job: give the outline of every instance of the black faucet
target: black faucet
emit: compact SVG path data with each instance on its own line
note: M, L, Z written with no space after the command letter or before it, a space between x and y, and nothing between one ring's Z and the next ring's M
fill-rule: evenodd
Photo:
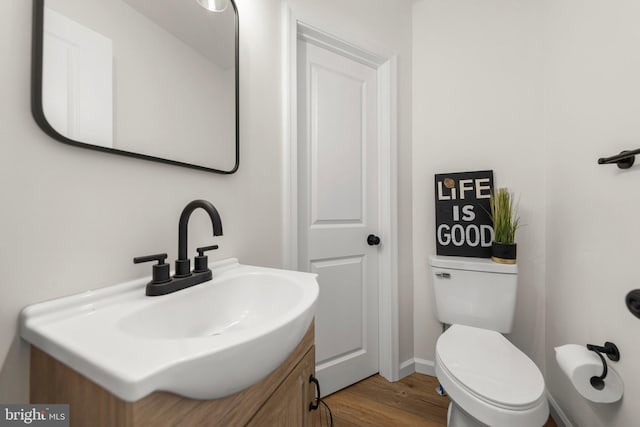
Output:
M158 264L153 266L153 278L146 288L146 295L151 296L165 295L212 279L212 273L207 264L207 257L203 252L218 249L218 245L197 248L198 256L195 257L195 267L192 273L190 266L190 260L187 255L188 221L193 211L198 208L204 209L211 219L214 237L223 235L221 219L215 207L209 202L205 200L193 200L183 210L179 220L179 233L178 258L175 262L175 273L173 278L169 278L169 265L164 263L167 254L160 254L134 258L134 263L158 260Z
M175 262L175 273L174 278L181 278L191 276L190 267L190 260L187 255L187 251L188 221L193 211L198 208L204 209L208 214L212 223L214 236L218 236L223 235L221 219L215 207L209 202L205 200L194 200L187 205L183 210L179 220L179 231L178 254L178 258Z

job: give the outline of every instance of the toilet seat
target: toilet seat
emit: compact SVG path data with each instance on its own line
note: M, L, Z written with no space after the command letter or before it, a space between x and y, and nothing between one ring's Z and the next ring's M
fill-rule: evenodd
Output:
M498 332L461 325L453 325L440 336L436 345L436 375L454 402L475 418L485 424L494 427L511 427L515 425L523 427L540 427L545 423L548 416L548 405L545 395L544 379L536 365L523 353Z

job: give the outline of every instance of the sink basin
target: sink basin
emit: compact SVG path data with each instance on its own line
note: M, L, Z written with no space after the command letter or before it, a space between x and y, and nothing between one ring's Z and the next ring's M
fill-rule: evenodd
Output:
M20 316L21 335L24 339L85 376L125 401L136 401L155 391L166 391L194 399L213 399L228 396L254 384L265 377L282 363L301 340L312 321L318 294L318 285L314 274L242 265L234 258L211 264L213 280L168 295L152 297L145 296L146 278L25 307Z

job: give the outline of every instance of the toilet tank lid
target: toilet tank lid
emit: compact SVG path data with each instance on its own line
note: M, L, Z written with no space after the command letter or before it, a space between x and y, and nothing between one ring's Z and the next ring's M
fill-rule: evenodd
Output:
M434 267L461 270L498 273L507 274L518 274L518 268L517 264L503 264L497 263L488 258L479 258L452 256L430 255L430 265Z

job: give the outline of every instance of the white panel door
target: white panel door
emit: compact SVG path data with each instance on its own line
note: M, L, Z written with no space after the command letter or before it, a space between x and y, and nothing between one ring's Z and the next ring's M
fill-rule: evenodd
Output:
M317 273L320 290L315 323L317 376L320 381L322 394L326 395L378 372L378 247L367 244L368 235L378 233L377 71L350 58L302 40L298 40L298 146L299 205L298 256L300 269Z

